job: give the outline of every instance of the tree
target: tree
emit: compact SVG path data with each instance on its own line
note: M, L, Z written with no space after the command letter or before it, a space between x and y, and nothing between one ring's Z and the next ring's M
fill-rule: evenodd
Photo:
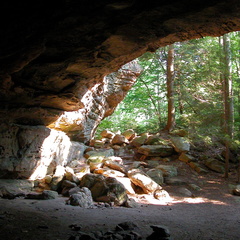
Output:
M232 88L232 82L230 74L231 70L230 69L230 45L229 36L226 34L221 37L220 38L220 45L222 49L222 53L220 57L221 59L221 72L220 76L222 84L223 100L223 131L225 135L225 149L226 147L225 154L225 178L229 177L228 176L229 168L229 158L230 148L229 150L230 143L230 139L232 139L233 135L233 106L232 95L233 97Z
M168 108L168 112L167 123L165 128L168 132L172 130L175 126L175 114L174 95L174 45L172 44L173 45L169 45L168 51L167 66L167 94Z

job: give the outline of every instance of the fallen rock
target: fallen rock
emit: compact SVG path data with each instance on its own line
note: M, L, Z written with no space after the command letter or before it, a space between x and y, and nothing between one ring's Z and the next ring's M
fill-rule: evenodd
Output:
M171 141L174 147L175 151L179 153L184 152L188 152L190 149L190 144L187 140L186 138L182 137L171 137Z
M128 171L128 176L133 183L138 186L141 187L145 194L146 193L152 193L156 190L159 189L163 188L162 187L149 177L149 176L139 169L135 169Z
M163 173L162 170L158 169L151 169L147 171L146 174L158 184L161 185L164 183Z
M88 188L84 187L80 189L80 191L71 195L68 201L69 204L73 206L79 206L83 208L88 208L92 206L93 206L93 201L92 197L91 192Z
M33 190L34 185L33 181L16 179L0 179L0 197L9 199L13 199L19 196L23 196L26 195L24 194Z
M128 194L135 194L135 192L132 186L133 183L131 181L128 177L116 177L117 180L123 184L126 189Z
M86 174L82 179L80 186L89 188L91 190L92 196L95 201L114 202L115 205L119 205L119 206L124 204L128 198L127 193L127 191L123 184L118 181L114 178L110 177L106 177L102 175L96 174Z
M159 169L163 172L163 176L166 177L174 177L178 175L177 167L170 165L159 165L155 168L158 169Z
M167 201L171 199L170 195L169 194L166 190L160 189L156 189L158 190L155 190L153 195L155 199L157 199L161 201Z
M133 129L129 129L127 130L121 134L129 141L131 141L136 135L135 131Z
M103 165L112 169L115 170L122 172L122 173L126 174L127 171L124 165L122 165L117 162L110 160L105 159L104 161L103 159Z
M136 137L130 142L131 145L138 148L139 147L144 144L146 140L148 137L147 133L146 135L145 133L144 135Z
M126 137L120 134L116 134L113 138L111 142L112 145L124 145L122 144L127 143L128 145L129 141L125 138Z
M127 199L127 201L125 203L125 207L130 208L135 208L139 207L139 204L132 198L131 198Z
M216 172L220 173L224 173L225 171L225 167L224 163L221 162L215 159L207 159L204 163L208 168Z
M170 240L170 234L168 228L164 227L166 226L156 225L151 225L153 226L149 226L153 229L153 233L145 239L150 240Z
M124 177L125 175L125 174L119 171L107 168L97 168L99 169L95 169L93 173L95 174L99 174L103 175L107 177Z
M173 147L166 145L142 145L142 146L138 148L138 153L142 154L146 156L157 156L164 157L169 156L173 154Z
M194 161L194 157L190 155L185 153L186 152L182 152L179 157L179 160L183 162L188 163Z
M36 193L34 192L26 194L25 199L31 199L46 200L54 199L58 197L58 193L55 191L47 190L45 190L41 193Z
M108 158L106 157L114 156L114 150L112 149L107 149L109 150L101 151L91 151L87 152L87 156L85 157L89 158L87 160L88 165L91 162L95 163L99 163L103 161L103 159Z
M107 138L111 139L116 135L114 133L108 130L103 130L100 134L103 138Z

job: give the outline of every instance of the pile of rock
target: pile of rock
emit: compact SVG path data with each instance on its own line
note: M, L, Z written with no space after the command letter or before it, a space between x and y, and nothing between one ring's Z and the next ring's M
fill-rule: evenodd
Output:
M139 194L150 194L160 200L165 200L169 198L169 194L161 187L168 182L172 183L171 178L178 176L178 169L170 163L171 159L178 158L192 166L195 160L188 153L190 146L186 138L175 134L170 137L162 136L158 134L153 135L145 134L139 136L131 129L121 134L119 133L115 134L110 131L106 130L101 133L102 139L93 139L84 151L85 163L81 163L72 161L67 167L59 166L56 167L54 174L45 176L45 178L36 180L36 190L40 192L44 190L53 190L69 198L68 203L74 205L78 205L84 207L89 207L93 206L93 202L103 202L112 205L132 207L136 207L136 202L128 196Z

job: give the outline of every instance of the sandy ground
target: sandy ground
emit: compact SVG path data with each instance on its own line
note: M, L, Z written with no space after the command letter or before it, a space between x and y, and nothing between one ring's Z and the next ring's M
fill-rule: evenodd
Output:
M138 231L144 238L152 233L150 226L154 224L163 225L169 229L172 239L177 240L235 240L240 239L240 197L230 194L229 189L229 183L234 183L234 180L225 180L218 174L211 173L201 176L191 172L182 176L201 187L201 190L197 190L193 191L195 197L187 197L183 194L178 192L183 186L164 186L172 198L167 201L160 201L155 199L150 195L138 195L134 198L140 203L138 208L115 207L109 208L85 209L64 204L67 198L59 196L56 200L32 200L20 198L10 200L0 199L0 240L67 240L71 236L78 235L78 232L68 226L75 224L81 227L81 231L88 232L100 230L106 231L114 229L117 224L126 221L131 221L138 225Z

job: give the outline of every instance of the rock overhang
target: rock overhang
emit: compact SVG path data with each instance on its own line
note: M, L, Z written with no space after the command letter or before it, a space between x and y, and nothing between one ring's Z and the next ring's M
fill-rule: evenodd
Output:
M82 100L88 91L104 81L104 76L118 69L124 64L138 57L147 51L155 51L158 47L167 45L174 42L207 36L218 36L231 31L240 30L239 1L235 0L223 1L197 1L182 0L174 1L134 1L130 0L120 1L89 1L63 0L50 2L42 1L11 4L11 1L4 3L2 9L8 13L8 18L4 21L2 32L4 37L0 39L0 47L2 54L0 60L0 73L1 77L0 96L1 101L0 118L1 122L8 122L35 125L41 124L46 125L53 123L66 111L76 111L86 108Z

